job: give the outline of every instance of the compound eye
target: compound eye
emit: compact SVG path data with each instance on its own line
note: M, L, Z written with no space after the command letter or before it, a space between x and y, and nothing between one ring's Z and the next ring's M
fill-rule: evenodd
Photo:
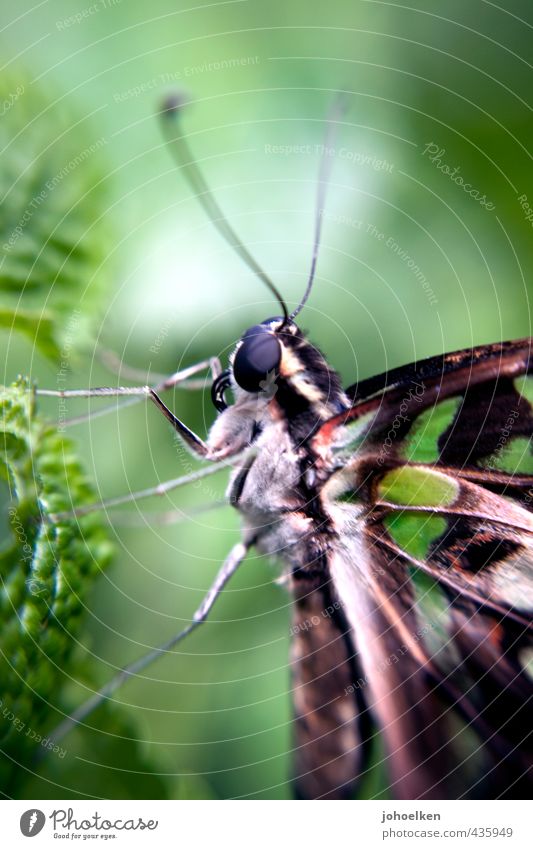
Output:
M269 373L277 372L281 358L281 345L278 339L269 329L262 325L257 325L247 330L243 337L241 344L236 353L233 365L233 376L238 385L246 391L256 393L261 390L261 383L266 380Z

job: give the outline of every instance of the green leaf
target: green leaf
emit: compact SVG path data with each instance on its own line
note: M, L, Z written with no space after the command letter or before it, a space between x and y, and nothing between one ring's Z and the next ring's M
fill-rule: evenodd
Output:
M165 798L168 790L150 762L147 751L137 742L138 734L127 711L105 703L94 713L94 731L86 723L55 744L48 737L57 724L80 703L79 685L73 698L73 682L83 682L88 692L95 691L96 671L81 646L87 638L80 639L89 595L102 570L108 566L112 551L106 526L97 512L81 517L68 516L73 507L93 503L98 499L77 457L75 446L36 412L34 392L28 381L20 380L9 388L0 387L0 489L5 493L0 550L0 791L11 797L57 798L58 787L76 788L75 797L102 795L101 764L107 764L106 793L116 798ZM80 775L78 757L83 757L87 767Z
M26 381L22 381L0 392L0 470L7 485L6 530L0 543L0 680L2 684L0 712L0 742L5 755L0 768L0 786L12 780L18 764L29 763L35 755L36 735L44 736L52 703L56 705L61 686L75 660L76 643L83 617L85 600L94 581L109 562L111 549L100 517L93 515L78 519L56 519L54 514L95 500L95 495L77 459L72 443L61 436L35 413L33 391Z
M54 360L58 360L60 356L60 349L54 336L55 326L53 317L44 313L24 311L20 309L15 312L4 308L0 308L0 327L11 331L16 330L26 335L32 342L37 340L42 353Z
M28 336L46 357L57 362L65 337L69 338L69 347L84 340L81 316L94 315L94 308L105 281L99 269L106 255L107 236L102 216L105 205L102 159L106 140L84 119L65 110L61 99L22 78L15 79L3 75L0 81L0 101L4 104L0 132L0 290L2 300L1 327L11 328ZM76 324L76 333L69 326L74 320Z

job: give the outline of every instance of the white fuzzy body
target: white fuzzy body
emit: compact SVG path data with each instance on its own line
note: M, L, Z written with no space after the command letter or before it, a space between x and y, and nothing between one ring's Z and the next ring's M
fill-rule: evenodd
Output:
M211 431L208 444L213 452L219 452L230 444L236 449L244 452L239 459L232 474L227 493L230 502L243 516L243 541L252 544L262 553L279 556L291 568L308 566L316 554L316 539L311 540L313 533L313 520L306 515L306 505L300 490L302 450L293 444L284 419L277 415L276 404L270 399L255 399L251 405L248 394L236 391L236 404L220 414ZM253 430L258 427L262 430L250 446Z

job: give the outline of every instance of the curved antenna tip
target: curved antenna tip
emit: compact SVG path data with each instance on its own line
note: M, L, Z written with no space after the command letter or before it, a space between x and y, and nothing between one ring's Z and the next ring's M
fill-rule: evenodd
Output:
M165 139L179 167L183 169L184 176L196 195L198 201L206 213L209 219L224 239L272 293L282 308L285 320L289 318L288 309L280 293L268 276L247 249L231 226L215 198L188 146L187 140L181 131L181 127L175 132L167 123L167 119L177 119L189 99L183 91L177 90L171 93L161 102L160 113L162 120L162 128Z
M160 110L159 109L161 116L165 117L174 118L179 116L183 109L189 103L189 99L184 91L176 90L169 94L161 101Z

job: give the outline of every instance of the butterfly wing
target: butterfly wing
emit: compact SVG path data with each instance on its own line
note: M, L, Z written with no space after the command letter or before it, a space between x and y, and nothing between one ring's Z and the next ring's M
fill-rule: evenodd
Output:
M339 602L332 594L331 582L319 577L309 577L299 573L292 578L293 612L293 623L291 627L294 719L294 776L297 794L302 798L342 799L350 796L358 778L364 774L368 766L373 728L371 717L357 682L361 680L359 661L355 651L350 629Z
M459 763L455 754L456 734L449 702L441 696L433 662L424 644L424 625L419 621L414 608L414 597L405 565L398 559L393 562L386 556L382 558L372 545L366 548L362 540L358 540L359 551L355 559L349 543L333 556L331 568L337 591L349 616L362 661L365 697L385 743L384 767L389 779L386 791L397 799L447 798L460 795Z
M363 695L385 740L392 794L404 798L438 798L520 796L531 795L533 751L530 719L533 691L531 674L533 594L533 456L531 452L533 379L528 376L530 340L469 350L433 359L367 382L351 392L354 402L349 412L329 421L314 437L313 449L319 457L332 450L338 469L323 483L321 497L340 539L329 559L329 573L349 624L367 684Z

